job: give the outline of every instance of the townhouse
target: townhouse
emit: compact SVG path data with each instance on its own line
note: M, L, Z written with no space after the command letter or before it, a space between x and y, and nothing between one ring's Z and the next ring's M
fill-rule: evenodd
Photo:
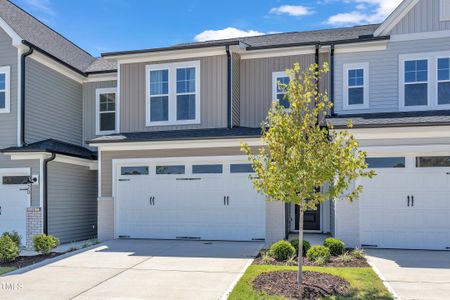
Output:
M39 230L65 237L64 241L80 239L97 234L99 239L134 238L276 241L295 231L298 217L295 207L279 202L268 202L253 189L249 179L252 169L239 147L244 140L255 149L262 147L259 128L273 100L278 99L288 105L276 83L289 80L284 71L296 62L306 69L311 63L330 63L331 73L318 83L320 90L328 92L335 105L328 119L340 131L351 118L355 126L351 130L369 155L367 164L379 174L374 179L355 182L364 186L364 192L359 200L351 204L339 199L331 199L305 215L305 227L309 232L331 233L353 247L444 249L450 247L449 205L450 143L450 0L406 0L381 24L183 44L160 48L104 53L101 58L94 58L9 2L2 0L0 14L1 37L0 74L6 74L4 114L0 114L0 134L2 142L0 200L3 207L18 207L0 216L0 229L10 230L18 227L27 237ZM32 218L38 218L43 225L33 232L27 225Z

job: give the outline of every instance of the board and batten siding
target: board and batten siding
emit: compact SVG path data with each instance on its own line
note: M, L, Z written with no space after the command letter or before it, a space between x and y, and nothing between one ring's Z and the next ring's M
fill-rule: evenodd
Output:
M439 39L429 39L425 42L421 40L398 42L389 42L386 50L380 51L345 53L339 53L335 55L335 113L340 114L370 113L389 112L399 112L399 82L400 78L399 69L399 56L403 54L410 54L445 51L449 51L450 38L441 38ZM343 110L343 64L362 63L369 62L369 109L353 109Z
M96 122L97 118L96 113L96 90L102 88L112 88L117 87L117 81L100 81L98 82L92 82L84 83L82 88L83 108L83 146L87 146L86 141L89 141L97 137L96 132Z
M27 58L26 63L26 79L25 83L26 87L25 133L26 142L31 143L51 138L53 139L78 145L82 145L82 85L79 83L47 67L31 58Z
M227 59L226 55L220 55L216 56L212 56L189 59L125 64L120 65L120 125L121 132L135 132L186 129L213 128L223 128L227 126ZM176 62L181 62L184 61L200 61L200 86L201 124L156 126L146 126L146 78L145 69L146 65L158 64Z
M63 243L95 238L97 230L97 171L93 171L86 167L58 162L50 162L48 168L49 183L48 198L48 226L49 234L55 235Z
M112 197L112 180L113 176L112 163L114 159L144 158L156 158L179 157L216 156L241 155L245 155L240 149L240 147L226 147L222 148L210 148L188 149L173 149L151 150L141 150L119 151L101 151L101 189L102 197ZM256 148L253 148L256 152Z
M272 73L275 72L285 71L287 69L292 68L295 63L299 63L301 68L305 69L315 62L315 54L307 54L305 55L287 56L266 58L246 59L241 60L240 89L240 126L245 127L259 127L266 116L271 106L273 100L272 79ZM320 83L322 92L328 87L328 79L324 78ZM328 60L328 54L324 53L320 55L320 64Z
M18 50L12 44L12 39L0 28L0 67L6 66L10 67L10 113L0 113L0 148L4 148L13 146L17 146L17 112L18 96L17 92L18 76Z
M390 33L391 35L398 34L416 33L437 31L448 30L450 29L450 21L440 21L440 0L422 0L417 3L397 25L392 29Z
M232 53L232 120L233 126L239 126L240 124L240 60L241 62L240 55L237 53Z
M23 168L30 168L31 172L31 175L35 175L40 176L40 161L35 159L33 160L11 160L9 156L0 154L0 169ZM40 189L39 184L33 184L31 194L31 206L36 207L40 207Z

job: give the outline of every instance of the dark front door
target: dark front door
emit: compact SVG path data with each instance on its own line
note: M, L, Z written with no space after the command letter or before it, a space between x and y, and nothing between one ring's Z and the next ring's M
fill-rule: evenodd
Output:
M319 205L316 210L309 210L304 212L304 230L320 230L320 205ZM299 225L298 227L299 221L299 214L298 207L296 204L295 209L295 230L299 230Z

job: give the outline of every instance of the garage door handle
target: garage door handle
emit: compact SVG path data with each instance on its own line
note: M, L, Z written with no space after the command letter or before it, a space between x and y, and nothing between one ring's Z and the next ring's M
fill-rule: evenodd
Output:
M155 196L154 198L153 196L149 198L150 205L153 206L155 205Z
M411 203L412 205L410 206L414 207L414 196L411 196Z
M407 205L409 208L410 204L410 197L408 194L407 199Z

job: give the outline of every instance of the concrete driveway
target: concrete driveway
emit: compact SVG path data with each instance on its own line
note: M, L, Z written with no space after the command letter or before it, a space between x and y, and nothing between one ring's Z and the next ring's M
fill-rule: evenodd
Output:
M444 251L399 250L377 249L370 249L365 252L367 252L369 261L381 275L383 280L391 286L398 298L405 300L410 299L450 299L450 252Z
M166 241L156 240L114 240L85 251L32 270L0 277L0 299L163 299L220 299L233 285L263 245L263 243L243 242Z

